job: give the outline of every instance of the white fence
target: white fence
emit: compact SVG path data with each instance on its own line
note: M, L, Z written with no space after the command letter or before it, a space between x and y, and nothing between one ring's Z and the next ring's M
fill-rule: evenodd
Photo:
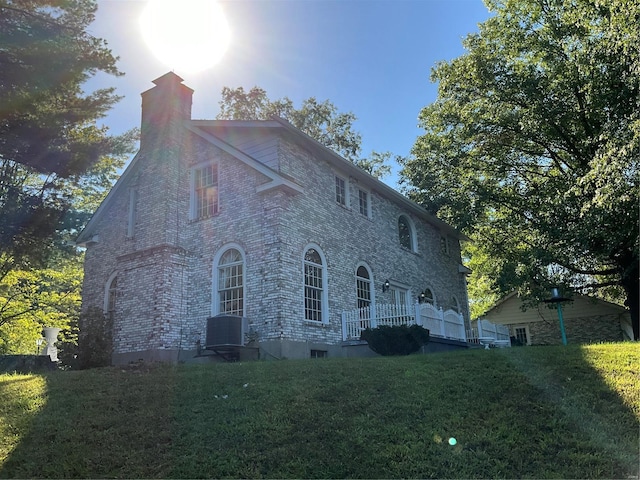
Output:
M490 346L507 347L511 347L509 328L504 325L495 324L483 319L477 320L468 333L469 341L481 344L488 348Z
M381 325L393 326L418 324L428 329L431 336L467 341L464 319L462 315L452 310L445 311L427 303L411 305L379 304L344 312L342 314L343 340L359 340L361 331L367 328L375 328Z

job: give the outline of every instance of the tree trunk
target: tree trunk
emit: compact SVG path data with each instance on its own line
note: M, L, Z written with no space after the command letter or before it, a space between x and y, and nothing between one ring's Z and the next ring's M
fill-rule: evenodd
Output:
M633 259L629 267L625 272L621 280L622 287L624 288L627 298L626 297L625 305L629 308L630 312L634 340L639 340L640 291L640 271L637 259Z

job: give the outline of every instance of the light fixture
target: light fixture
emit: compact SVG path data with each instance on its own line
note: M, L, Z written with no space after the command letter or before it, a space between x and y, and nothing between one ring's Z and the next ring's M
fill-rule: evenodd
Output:
M390 283L388 279L387 279L382 286L382 291L383 293L390 289Z
M421 292L418 298L418 302L421 303L423 303L424 302L426 298L426 294L424 290L423 292Z
M545 299L544 302L550 304L556 304L557 308L558 315L560 328L561 332L562 344L567 346L567 340L565 331L564 322L562 311L562 303L570 300L570 298L563 297L559 294L559 290L556 286L551 289L552 297L549 299Z

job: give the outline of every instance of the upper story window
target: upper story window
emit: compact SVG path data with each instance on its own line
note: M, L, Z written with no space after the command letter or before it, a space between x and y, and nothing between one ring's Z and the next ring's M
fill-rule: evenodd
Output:
M368 218L372 217L371 216L370 203L370 197L369 192L358 188L359 204L359 210L360 214Z
M217 262L216 270L217 276L217 303L215 312L219 314L223 313L233 315L244 316L244 261L242 253L237 248L229 248L222 254Z
M357 308L362 308L370 306L372 299L371 276L366 267L361 265L357 268L356 275Z
M303 263L304 265L304 288L305 320L321 322L326 322L328 318L328 311L326 265L322 254L318 248L310 247L305 251Z
M398 220L398 227L399 241L401 246L413 252L417 252L416 245L416 238L415 229L410 219L404 215L401 215Z
M194 168L192 171L192 213L191 218L195 220L207 218L212 216L218 213L219 206L218 193L218 164L210 164L205 166Z
M342 177L335 175L335 199L337 203L344 207L348 207L348 182Z

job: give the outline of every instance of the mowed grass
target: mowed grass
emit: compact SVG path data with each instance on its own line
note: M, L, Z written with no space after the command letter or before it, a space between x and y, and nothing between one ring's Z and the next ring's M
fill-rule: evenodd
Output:
M640 353L637 342L586 346L548 347L466 351L394 358L295 360L206 365L156 365L61 372L42 375L0 375L0 477L11 478L631 478L639 475Z

